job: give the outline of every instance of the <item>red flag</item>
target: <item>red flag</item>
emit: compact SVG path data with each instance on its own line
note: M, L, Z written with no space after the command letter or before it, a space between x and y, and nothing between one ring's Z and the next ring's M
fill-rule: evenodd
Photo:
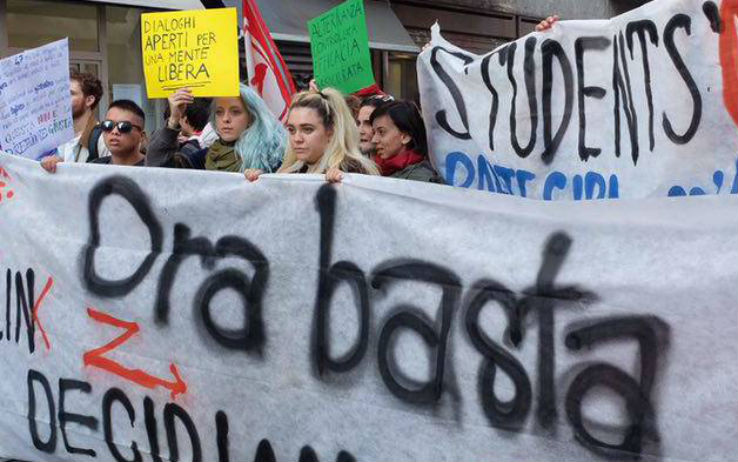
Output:
M292 77L282 57L277 48L254 0L243 0L245 53L249 78L249 85L263 98L267 105L277 117L283 120L286 115L292 96L297 91Z

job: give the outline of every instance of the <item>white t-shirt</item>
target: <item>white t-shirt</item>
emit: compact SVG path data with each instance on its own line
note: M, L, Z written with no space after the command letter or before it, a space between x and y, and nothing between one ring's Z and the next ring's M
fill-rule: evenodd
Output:
M217 133L212 126L210 122L208 122L199 136L191 137L198 141L201 148L209 148L219 137Z
M64 162L71 162L86 163L89 157L89 151L87 146L80 146L81 133L68 142L61 145L57 148L57 155L62 158ZM98 157L110 156L110 152L105 144L103 135L101 135L98 140L97 146L98 152Z

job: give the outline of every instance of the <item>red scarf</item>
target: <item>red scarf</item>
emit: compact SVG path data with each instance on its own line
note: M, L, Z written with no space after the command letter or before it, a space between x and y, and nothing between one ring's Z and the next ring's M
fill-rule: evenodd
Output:
M396 155L389 158L384 159L379 156L374 156L374 161L377 165L382 176L389 176L410 166L422 162L425 157L413 150L404 150Z

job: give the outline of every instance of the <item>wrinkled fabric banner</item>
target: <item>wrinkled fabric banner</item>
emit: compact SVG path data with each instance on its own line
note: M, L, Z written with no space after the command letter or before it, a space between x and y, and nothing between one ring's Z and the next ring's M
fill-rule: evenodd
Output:
M533 201L435 185L351 174L335 187L312 175L265 175L252 184L235 174L61 163L53 176L29 160L1 154L0 247L0 456L42 461L61 460L591 460L636 457L646 460L735 460L738 456L738 323L738 197L665 198L582 203Z
M432 46L418 58L419 87L433 162L448 184L487 191L544 200L578 200L724 194L738 194L738 38L735 23L738 7L737 1L659 0L608 20L563 21L547 32L535 32L481 56L464 51L443 39L437 26L432 31Z

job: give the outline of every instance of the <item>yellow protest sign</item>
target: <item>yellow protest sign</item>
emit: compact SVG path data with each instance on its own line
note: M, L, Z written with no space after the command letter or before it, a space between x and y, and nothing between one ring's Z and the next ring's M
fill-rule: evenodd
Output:
M191 88L195 96L235 96L239 94L238 28L236 8L214 9L141 14L141 20L143 65L149 98L165 98L178 89L186 87Z

